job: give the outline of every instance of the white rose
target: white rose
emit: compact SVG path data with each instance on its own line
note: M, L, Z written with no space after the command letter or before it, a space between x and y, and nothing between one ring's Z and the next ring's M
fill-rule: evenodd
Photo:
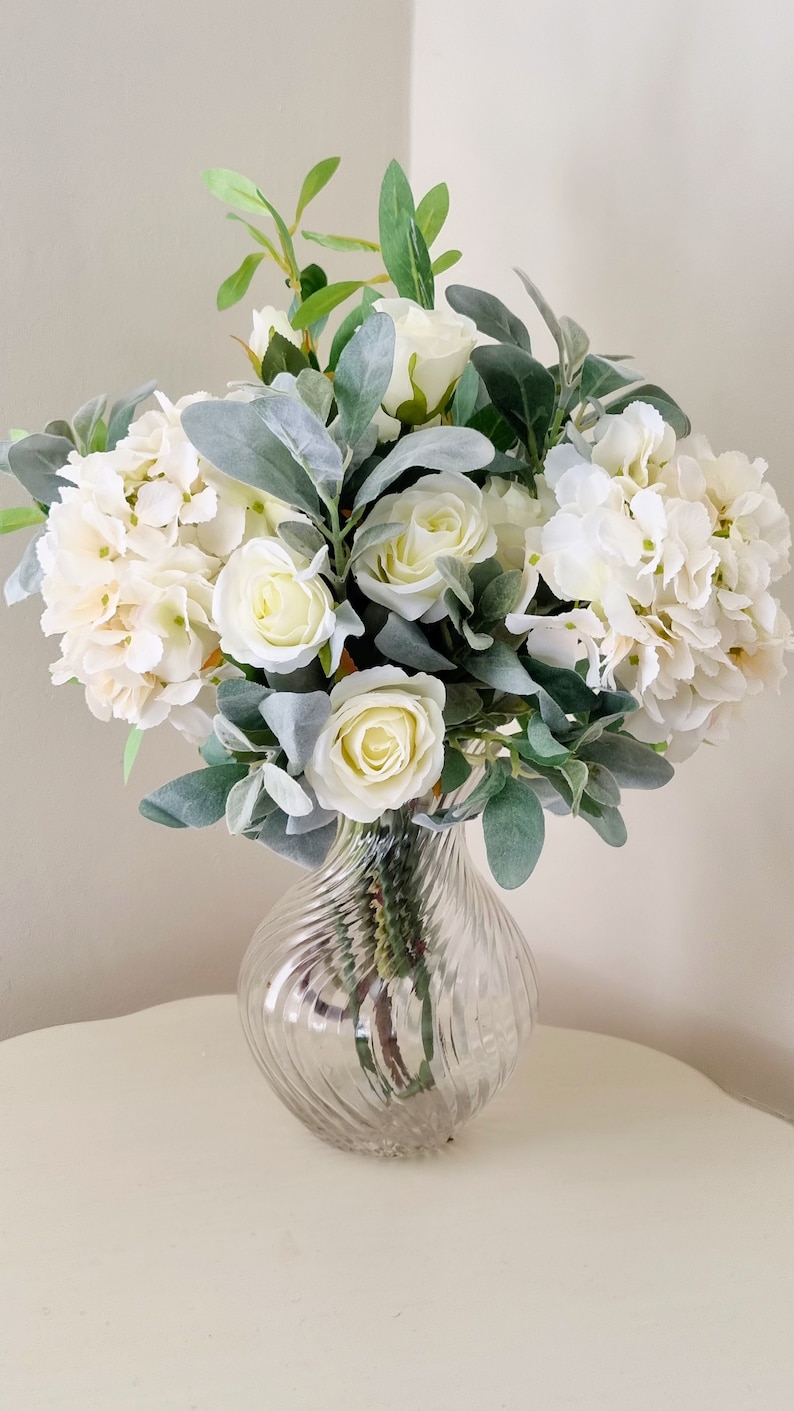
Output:
M302 335L293 328L286 313L271 306L265 306L259 311L253 310L253 326L248 345L260 362L264 357L273 334L277 333L296 346L301 346Z
M320 574L327 552L324 548L311 563L292 552L276 538L260 538L248 541L233 553L217 578L213 599L213 615L220 633L222 650L236 660L280 674L308 665L334 633L336 621L332 596Z
M426 310L412 300L404 298L382 298L372 306L376 311L388 314L394 320L396 337L392 376L382 402L383 410L391 417L397 417L399 408L403 408L402 421L423 425L443 408L466 367L478 336L474 322L447 309Z
M359 527L356 537L375 525L393 523L401 527L394 537L361 552L353 561L353 573L364 594L410 620L437 621L447 613L442 601L448 585L435 565L439 555L457 558L466 568L493 555L497 538L484 509L482 491L460 472L443 472L425 476L406 492L383 496Z
M526 556L526 530L544 525L558 507L543 476L536 477L537 498L532 496L526 488L517 481L498 476L488 477L483 490L483 506L489 522L495 531L497 542L495 554L504 570L516 569L524 571Z
M639 401L631 403L620 415L606 415L596 432L596 442L592 452L592 461L612 475L626 476L642 487L648 486L653 477L673 456L676 446L675 433L652 405Z
M396 809L430 789L439 778L443 763L445 689L441 682L425 674L410 676L398 667L382 666L352 674L335 686L330 696L331 714L318 738L306 774L321 807L360 822L375 822L386 810Z

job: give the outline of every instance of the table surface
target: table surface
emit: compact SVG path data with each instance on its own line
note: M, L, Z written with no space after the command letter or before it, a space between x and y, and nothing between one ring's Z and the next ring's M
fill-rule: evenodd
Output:
M0 1404L2 1411L453 1411L746 1411L789 1411L794 1395L794 1127L729 1098L702 1076L671 1058L619 1039L541 1028L514 1083L439 1156L408 1162L379 1162L326 1149L279 1106L247 1053L231 996L181 1001L125 1018L45 1030L0 1045Z

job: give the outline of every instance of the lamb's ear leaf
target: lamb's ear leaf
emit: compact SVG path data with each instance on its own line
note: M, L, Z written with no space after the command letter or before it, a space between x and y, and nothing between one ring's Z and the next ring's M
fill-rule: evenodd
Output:
M154 391L157 385L156 380L150 380L119 399L112 406L109 414L106 444L106 449L111 450L127 435L131 423L139 404L147 399Z
M354 446L370 425L385 395L392 375L395 341L395 323L388 314L375 314L363 323L343 349L337 365L333 388L339 409L342 433L349 447Z
M324 861L337 833L337 823L333 822L317 829L301 833L288 832L289 817L277 808L265 821L258 835L258 841L277 853L307 869L315 869Z
M402 438L394 448L374 466L356 494L353 509L357 510L381 495L387 487L408 469L418 467L431 471L455 470L466 474L486 467L493 458L493 447L489 440L479 432L463 427L437 427L416 431Z
M266 423L257 408L265 406L273 398L265 398L258 402L209 401L194 403L182 412L182 425L191 442L205 459L231 477L284 501L316 518L320 513L317 493L307 474Z
M483 814L483 828L488 862L493 875L498 884L505 889L513 889L523 884L531 874L541 854L545 835L545 821L542 806L535 792L520 780L508 778L499 792L487 801Z
M531 343L530 336L523 322L515 315L494 295L470 286L456 284L448 287L445 292L446 299L454 311L472 319L481 333L493 338L499 342L511 344L531 353Z
M227 798L231 790L248 772L248 765L228 764L196 770L169 782L141 800L139 810L145 818L171 828L200 827L210 826L224 816Z
M34 433L12 443L8 448L7 457L10 471L38 503L49 505L58 498L61 490L67 488L70 482L60 477L57 472L66 465L69 456L75 449L73 443L65 437Z
M419 624L400 618L396 613L390 612L384 626L374 639L375 645L388 660L398 662L415 670L434 672L454 669L454 663L438 652L428 643Z
M318 737L330 714L330 700L326 692L296 692L284 691L268 694L261 702L259 708L260 714L277 739L287 757L291 770L297 774L301 772L309 760Z
M650 746L628 735L605 732L600 738L589 742L581 750L582 759L605 766L614 778L620 788L656 789L663 786L671 780L674 774L673 766L664 757Z
M604 410L609 415L618 414L624 410L632 403L638 401L651 405L660 413L662 417L672 428L678 438L686 438L691 433L691 423L685 412L681 408L665 390L653 384L642 384L605 405Z

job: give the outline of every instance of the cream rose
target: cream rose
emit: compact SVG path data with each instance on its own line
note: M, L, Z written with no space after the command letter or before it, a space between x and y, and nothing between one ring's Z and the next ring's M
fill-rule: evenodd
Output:
M332 596L320 573L327 552L324 548L311 563L294 554L276 538L251 539L234 552L218 576L213 596L213 615L219 629L222 650L234 659L278 674L287 673L309 664L335 632L336 621Z
M641 487L646 487L654 476L673 456L676 446L675 432L663 419L658 410L649 404L638 401L631 403L621 414L605 416L596 432L597 440L592 452L592 462L606 470L611 475L622 475L628 477Z
M260 311L253 310L253 326L248 345L260 362L264 357L273 334L278 333L296 346L301 346L301 334L291 327L287 313L272 306L265 306Z
M399 667L383 666L352 674L335 686L330 695L331 714L320 734L305 773L321 807L360 822L373 822L388 810L395 809L428 791L439 778L443 763L445 689L441 682L425 674L410 676Z
M474 322L447 309L426 310L412 300L405 298L385 298L374 302L374 310L390 315L395 324L395 350L392 376L382 403L383 411L391 417L413 424L423 424L441 411L466 367L478 336Z
M352 571L363 593L409 620L437 621L447 613L442 600L448 586L435 564L439 555L457 558L466 568L493 555L497 540L484 508L482 491L460 472L443 472L425 476L407 491L383 497L359 527L356 538L372 526L390 524L399 526L392 537L354 556Z

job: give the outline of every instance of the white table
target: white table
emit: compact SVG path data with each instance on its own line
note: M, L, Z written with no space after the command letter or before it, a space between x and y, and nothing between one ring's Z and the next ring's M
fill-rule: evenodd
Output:
M654 1052L613 1038L540 1029L521 1075L440 1157L410 1162L381 1162L341 1154L316 1142L273 1098L245 1049L232 997L182 1001L129 1017L32 1033L0 1045L0 1404L2 1411L497 1411L788 1411L794 1404L794 1128L734 1101L693 1070Z

